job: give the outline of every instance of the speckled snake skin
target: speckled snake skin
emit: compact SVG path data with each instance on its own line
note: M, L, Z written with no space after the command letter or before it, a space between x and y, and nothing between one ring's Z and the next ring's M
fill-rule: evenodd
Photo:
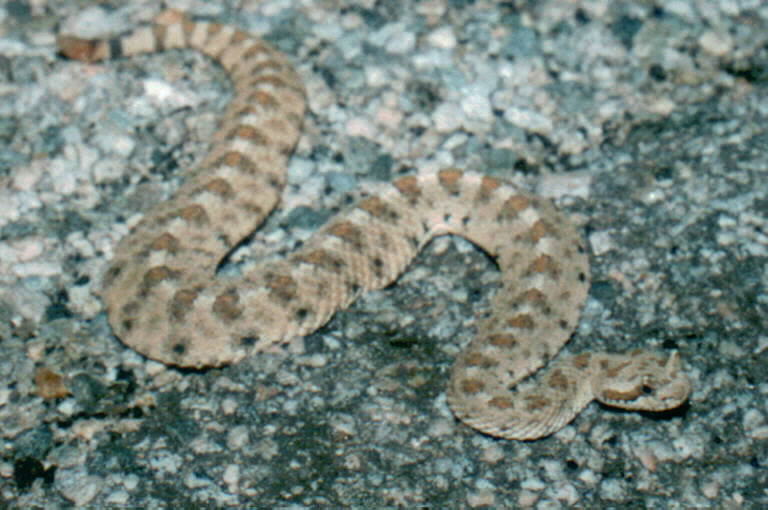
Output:
M588 352L568 357L556 356L576 326L589 284L588 261L582 241L573 225L547 202L494 178L454 169L396 179L381 194L365 196L351 209L333 218L297 251L277 261L267 262L234 279L214 275L218 263L238 242L254 230L277 204L285 181L286 164L299 135L305 105L303 84L284 57L258 38L227 25L192 21L177 11L165 11L152 24L115 39L89 40L60 35L58 47L66 57L90 62L174 48L193 48L218 61L230 77L235 91L209 153L171 198L153 207L117 247L102 286L111 326L124 343L150 358L178 366L204 367L236 362L249 355L315 331L360 294L392 283L431 237L448 233L467 238L496 259L503 283L485 317L476 322L477 336L457 358L447 390L449 406L460 420L488 434L511 439L532 439L548 435L566 425L593 399L628 409L661 410L679 406L691 390L676 353L669 355L640 351L623 354ZM547 368L534 377L527 377L548 363Z

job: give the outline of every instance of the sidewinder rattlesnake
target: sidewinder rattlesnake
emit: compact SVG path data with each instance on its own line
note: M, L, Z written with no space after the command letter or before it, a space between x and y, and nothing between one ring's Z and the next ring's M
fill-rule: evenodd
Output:
M354 208L333 218L295 252L280 260L265 263L235 279L215 275L217 264L277 206L285 180L286 165L300 132L305 105L303 84L284 57L255 36L219 23L193 21L176 11L164 11L153 24L112 39L90 40L61 35L57 42L63 56L90 62L174 48L194 48L218 62L230 76L235 94L212 141L211 151L170 199L154 206L118 245L104 280L102 293L113 330L124 343L151 359L184 367L207 367L236 362L248 355L313 332L363 292L391 284L427 242L436 235L453 234L467 238L495 259L503 281L487 315L476 323L477 335L455 361L447 391L448 404L458 419L487 434L510 439L534 439L551 434L567 424L593 399L621 408L658 411L676 407L686 400L691 386L681 370L679 357L636 350L625 355L590 352L555 359L543 373L529 377L556 356L575 328L589 287L588 260L579 232L550 203L494 178L455 169L395 179L382 194L364 196Z

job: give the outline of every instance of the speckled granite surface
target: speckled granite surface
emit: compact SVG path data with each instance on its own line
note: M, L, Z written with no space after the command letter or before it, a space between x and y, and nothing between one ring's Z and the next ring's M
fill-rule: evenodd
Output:
M593 405L554 437L527 443L491 439L455 422L444 401L444 387L452 358L468 338L497 275L487 258L463 240L444 238L433 241L395 287L369 294L305 341L228 368L197 372L169 369L130 352L111 334L97 293L101 272L128 222L179 185L184 168L201 156L230 90L221 70L199 55L184 51L88 66L57 58L53 36L62 26L79 35L120 32L159 12L154 2L108 3L32 0L0 2L0 500L10 507L190 507L363 508L760 508L768 505L767 259L768 249L768 9L763 2L506 2L433 0L418 2L176 1L167 5L258 32L289 55L307 84L311 109L291 170L283 207L224 270L305 239L354 189L409 172L454 165L516 180L556 200L582 226L591 248L594 279L584 317L568 349L578 352L598 343L618 352L642 346L680 351L696 388L687 407L661 416L619 412Z

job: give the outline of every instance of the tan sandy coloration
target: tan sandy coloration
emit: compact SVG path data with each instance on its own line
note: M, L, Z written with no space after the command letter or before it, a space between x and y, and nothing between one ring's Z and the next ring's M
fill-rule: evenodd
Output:
M103 294L112 328L124 343L150 358L182 367L207 367L236 362L248 355L315 331L360 294L392 283L431 237L448 233L467 238L496 259L503 282L486 317L477 322L477 335L456 360L447 390L448 404L459 419L485 433L511 439L533 439L550 434L567 424L593 399L628 409L665 410L685 402L691 388L676 356L637 351L618 355L590 352L557 359L536 378L527 378L556 355L574 330L589 287L588 261L582 240L575 229L548 201L527 195L510 184L479 174L447 169L434 174L400 177L378 196L364 196L354 208L333 218L297 251L278 261L266 263L236 279L215 276L216 265L238 242L254 230L278 202L285 180L286 164L299 135L305 104L303 84L282 55L254 36L224 24L192 21L176 11L165 11L150 25L118 38L92 41L62 35L57 42L62 54L73 59L95 61L175 48L193 48L214 59L228 72L235 92L208 154L173 197L147 211L141 222L120 242L104 279Z

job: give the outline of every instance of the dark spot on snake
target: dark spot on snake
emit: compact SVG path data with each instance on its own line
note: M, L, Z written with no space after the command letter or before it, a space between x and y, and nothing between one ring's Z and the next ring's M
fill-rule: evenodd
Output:
M555 388L561 391L566 391L569 387L569 381L566 375L559 369L554 369L549 375L548 382L550 386Z
M328 224L324 228L327 233L339 239L350 246L355 251L362 251L364 248L366 239L366 235L363 229L359 226L347 220L341 220L336 222L332 222Z
M270 271L264 274L264 278L271 295L283 302L288 302L295 298L298 288L298 284L297 283L290 274L284 274Z
M295 318L299 321L303 321L307 318L309 314L309 310L305 308L301 308L295 311Z
M243 310L239 303L239 295L235 289L229 289L216 297L212 309L213 313L221 320L227 322L233 321L240 317Z
M586 281L586 277L585 273L581 272L578 275L578 279L580 282L584 282Z
M371 261L371 263L373 267L373 271L375 275L377 278L381 278L383 275L382 270L384 266L384 263L380 257L374 257Z
M186 314L193 310L193 304L198 295L198 291L194 289L181 289L175 293L168 304L170 316L175 320L180 321L184 320Z
M210 221L209 217L204 208L198 204L192 204L194 205L187 206L175 212L176 217L180 218L199 228L209 225Z
M560 320L558 323L558 324L562 330L563 328L564 330L569 328L569 325L567 321L565 320Z
M141 307L138 301L133 300L129 302L122 306L121 311L124 316L133 316L140 312L139 311Z
M254 40L252 45L242 56L240 60L239 65L244 63L248 63L253 57L263 54L268 54L269 50L262 44L258 40Z
M114 265L109 268L105 274L104 279L104 285L107 286L111 285L114 281L122 272L122 267Z
M235 138L239 138L248 140L254 143L254 145L264 145L268 143L267 138L257 129L248 125L236 125L227 133L226 138L230 139Z
M475 379L467 378L460 383L460 387L461 391L470 395L477 394L485 389L485 385L480 379Z
M210 23L207 28L208 35L214 35L221 31L222 27L223 27L222 24L218 23Z
M186 348L184 344L179 342L180 343L175 343L172 347L172 349L173 353L180 356L185 354L186 350Z
M227 249L232 247L233 243L231 239L230 239L228 235L222 233L222 234L217 235L217 238Z

